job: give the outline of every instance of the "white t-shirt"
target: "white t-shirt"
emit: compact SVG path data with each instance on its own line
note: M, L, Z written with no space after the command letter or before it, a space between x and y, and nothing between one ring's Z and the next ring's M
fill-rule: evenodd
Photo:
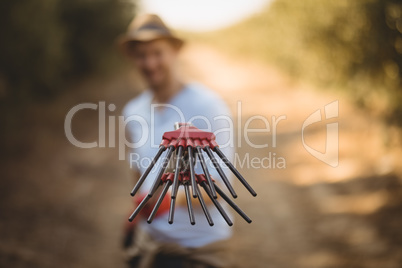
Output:
M153 96L152 91L146 91L127 103L122 113L125 119L131 116L132 120L127 126L134 146L129 158L132 167L143 173L157 152L164 132L173 131L175 122L191 122L196 127L202 130L214 132L216 136L216 140L222 151L232 163L234 158L234 149L230 141L233 137L230 132L233 128L233 121L229 110L225 103L218 95L201 85L193 83L188 84L165 105L152 104ZM199 206L194 208L196 225L190 225L187 208L176 206L173 225L168 223L168 212L156 217L150 225L144 220L140 222L140 227L151 235L154 239L165 242L176 243L185 247L200 247L210 243L229 238L231 234L231 229L222 217L213 204L208 206L209 211L214 222L214 227L209 225L202 210ZM161 165L161 159L165 156L166 151L155 165L140 189L141 193L146 194L151 187ZM208 169L213 178L221 183L221 178L209 160ZM220 202L231 218L230 207L220 198ZM229 168L220 165L229 179L232 177ZM195 169L197 174L203 174L201 167L198 162ZM199 203L198 199L191 198L192 204ZM204 153L204 157L207 161L208 156ZM220 183L226 193L224 184ZM216 159L220 161L219 157L215 154ZM181 186L178 191L184 191Z

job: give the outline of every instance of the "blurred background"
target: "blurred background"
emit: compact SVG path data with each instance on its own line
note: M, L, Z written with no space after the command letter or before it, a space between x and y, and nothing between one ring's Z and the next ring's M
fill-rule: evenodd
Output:
M402 258L402 62L402 3L398 0L321 1L317 0L294 1L286 0L219 1L152 0L135 2L127 0L17 0L0 1L0 172L0 267L125 267L121 243L123 227L131 207L130 190L133 184L128 162L118 160L118 150L112 147L81 149L70 144L64 134L64 118L73 106L84 102L114 104L118 108L106 115L118 116L126 102L137 95L144 87L134 69L117 51L115 41L135 15L142 12L157 13L187 41L181 56L182 77L202 82L216 91L225 99L239 123L234 128L242 130L247 119L254 115L267 117L287 115L278 125L276 148L267 134L250 133L251 141L256 144L269 143L269 148L258 149L250 148L244 140L238 149L239 159L272 156L285 158L287 168L281 169L274 164L269 168L238 167L259 193L254 199L238 184L239 194L238 203L254 221L249 225L237 218L232 248L238 267L365 267L401 268ZM339 117L332 121L339 123L339 166L332 167L311 156L302 145L301 135L303 121L314 112L337 99L339 103ZM73 134L82 142L98 140L98 110L82 110L73 119ZM324 152L327 121L311 124L304 132L306 144ZM238 114L238 101L242 102L242 113ZM261 127L261 122L254 121L251 127Z

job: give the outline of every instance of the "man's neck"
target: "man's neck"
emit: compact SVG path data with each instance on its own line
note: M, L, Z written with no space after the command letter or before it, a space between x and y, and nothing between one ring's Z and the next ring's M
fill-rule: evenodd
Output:
M154 93L154 101L157 103L168 103L171 99L172 98L183 89L184 85L184 83L177 79L175 79L168 83L164 84L164 85L152 88Z

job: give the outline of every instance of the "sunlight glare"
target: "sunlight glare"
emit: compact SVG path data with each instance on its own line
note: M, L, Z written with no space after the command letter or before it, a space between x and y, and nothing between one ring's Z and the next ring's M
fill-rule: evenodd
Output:
M256 13L266 6L271 0L250 0L246 1L242 0L220 1L212 0L155 0L142 0L140 3L140 13L153 13L157 14L169 25L174 28L192 31L205 31L214 30L226 27L250 16Z

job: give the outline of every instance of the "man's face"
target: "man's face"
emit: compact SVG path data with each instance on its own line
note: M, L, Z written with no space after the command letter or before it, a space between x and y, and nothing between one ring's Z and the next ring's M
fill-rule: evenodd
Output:
M162 86L168 82L172 74L177 56L177 50L172 43L165 39L159 39L148 42L144 42L136 44L133 50L133 59L136 65L139 69L148 84L152 87L157 88Z

